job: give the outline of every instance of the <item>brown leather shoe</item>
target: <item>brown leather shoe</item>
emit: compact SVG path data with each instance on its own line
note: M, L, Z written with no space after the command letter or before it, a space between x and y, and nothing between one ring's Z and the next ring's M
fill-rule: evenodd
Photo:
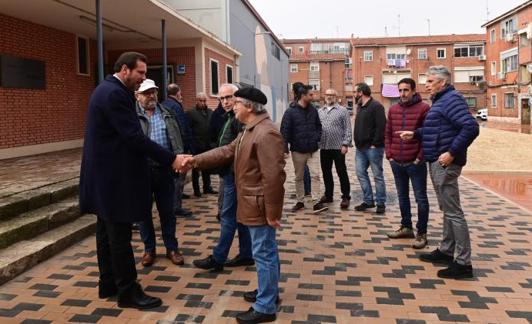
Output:
M142 258L141 263L143 266L148 267L152 265L155 261L156 256L155 252L145 252Z
M341 204L340 205L341 209L346 209L348 208L350 204L350 200L346 198L342 198Z
M177 251L167 251L166 256L169 260L170 259L173 264L178 265L183 265L184 263L184 258L182 254Z

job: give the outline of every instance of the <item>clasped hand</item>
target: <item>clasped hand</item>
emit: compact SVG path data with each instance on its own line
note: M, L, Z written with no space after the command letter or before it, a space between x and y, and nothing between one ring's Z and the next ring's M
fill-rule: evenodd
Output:
M192 168L193 160L194 162L193 157L192 155L184 154L178 154L172 164L172 169L177 173L185 173Z

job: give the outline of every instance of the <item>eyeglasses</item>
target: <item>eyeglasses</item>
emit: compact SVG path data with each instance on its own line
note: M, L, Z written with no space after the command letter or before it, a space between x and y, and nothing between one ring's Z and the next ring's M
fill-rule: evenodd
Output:
M229 96L221 97L218 99L221 101L228 100L234 97L232 96L234 95L227 95Z

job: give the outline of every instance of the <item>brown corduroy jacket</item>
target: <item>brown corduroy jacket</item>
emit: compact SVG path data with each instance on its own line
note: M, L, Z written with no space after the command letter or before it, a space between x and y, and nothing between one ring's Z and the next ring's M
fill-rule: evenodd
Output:
M195 156L195 167L201 169L207 169L234 163L235 177L237 196L237 219L239 223L250 226L267 225L267 218L273 220L281 218L284 199L284 184L286 177L284 169L285 164L284 153L284 139L267 114L265 113L260 115L240 133L236 139L229 144Z

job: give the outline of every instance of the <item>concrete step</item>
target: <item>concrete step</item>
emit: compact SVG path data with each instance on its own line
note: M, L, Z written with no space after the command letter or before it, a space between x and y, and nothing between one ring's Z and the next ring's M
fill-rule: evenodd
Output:
M96 215L83 215L75 220L27 240L21 241L10 246L0 251L0 285L10 280L38 263L43 261L53 256L71 245L80 241L95 232L96 224Z
M79 190L79 179L78 177L72 179L55 183L41 187L17 193L13 195L0 198L0 221L3 221L26 212L57 202L77 194Z
M10 245L20 241L29 239L73 220L80 216L78 197L76 196L55 203L20 214L10 219L0 222L0 249L8 247Z

